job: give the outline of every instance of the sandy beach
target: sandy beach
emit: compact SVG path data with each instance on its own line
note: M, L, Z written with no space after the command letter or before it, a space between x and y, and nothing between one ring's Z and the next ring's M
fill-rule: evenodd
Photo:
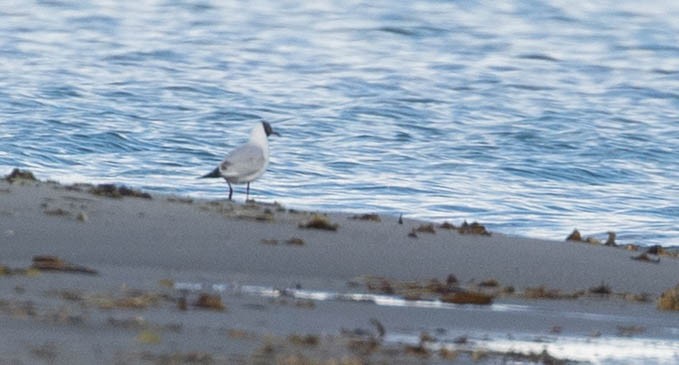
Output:
M640 359L650 364L679 362L679 312L658 309L660 295L679 284L679 258L651 255L635 261L644 252L595 244L568 242L558 236L552 241L460 230L461 222L449 222L456 227L402 218L357 213L302 212L271 202L212 201L148 194L113 186L73 185L20 179L0 182L0 324L0 364L153 363L331 364L410 363L585 362L624 363L626 359Z

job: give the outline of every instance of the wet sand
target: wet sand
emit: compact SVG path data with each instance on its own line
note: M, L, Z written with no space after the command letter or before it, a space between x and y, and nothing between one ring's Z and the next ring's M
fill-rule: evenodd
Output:
M641 252L580 243L498 235L463 234L431 223L393 217L293 211L274 203L237 203L155 195L149 198L133 192L110 189L93 194L91 185L65 186L47 181L0 182L0 264L5 268L0 280L1 363L288 363L493 363L497 361L616 360L627 358L663 361L679 361L679 318L676 312L661 311L655 306L660 293L679 284L679 259L661 256L658 263L630 259ZM98 273L48 271L31 268L34 256L58 256L58 264L70 263L92 269ZM481 293L493 299L490 305L453 304L445 299L458 292ZM302 227L315 219L335 230Z

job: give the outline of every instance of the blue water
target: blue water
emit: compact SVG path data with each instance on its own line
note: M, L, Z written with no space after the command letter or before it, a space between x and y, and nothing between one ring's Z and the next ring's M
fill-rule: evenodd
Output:
M8 173L14 167L29 168L41 179L122 183L155 192L168 192L208 198L225 198L225 183L194 178L210 171L230 148L244 141L254 122L265 119L284 135L271 140L272 161L267 173L251 187L256 200L278 201L289 207L370 212L456 222L477 219L494 231L562 240L576 226L584 234L603 238L609 229L618 232L618 243L678 245L679 233L679 1L604 1L593 4L558 1L477 2L419 1L314 2L154 1L100 1L91 3L52 1L2 1L0 7L0 173ZM237 187L235 199L243 200L244 187Z

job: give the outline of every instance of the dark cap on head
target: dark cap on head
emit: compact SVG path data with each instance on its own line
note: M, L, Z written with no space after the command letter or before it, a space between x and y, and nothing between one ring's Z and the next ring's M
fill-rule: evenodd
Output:
M263 121L262 124L263 126L267 137L273 134L273 135L280 136L280 134L279 133L274 131L269 123L265 121Z

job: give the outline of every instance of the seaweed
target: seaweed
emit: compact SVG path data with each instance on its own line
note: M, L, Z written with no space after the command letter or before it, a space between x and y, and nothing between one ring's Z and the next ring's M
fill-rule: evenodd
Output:
M83 266L69 263L55 256L45 255L39 256L33 256L33 262L31 268L36 269L42 271L55 271L75 273L93 274L97 274L96 270Z
M457 229L455 225L450 223L446 221L439 225L439 228L449 230L453 230Z
M373 214L368 214L356 215L349 217L349 219L358 220L370 221L377 222L381 222L381 218L378 214L372 213Z
M646 253L642 253L640 254L641 255L629 257L633 260L651 263L656 263L656 264L660 262L660 258L652 258Z
M667 290L662 293L657 302L658 309L665 310L679 311L679 284L673 288Z
M11 173L5 176L5 180L12 184L15 182L22 181L38 181L33 174L33 173L27 170L21 170L17 168L14 168Z
M490 295L482 293L470 291L463 291L461 292L457 292L446 294L441 297L441 301L448 303L459 304L489 305L492 304L493 297Z
M495 279L491 278L483 281L478 284L478 286L483 287L497 287L499 286L499 282Z
M573 241L580 242L582 241L582 237L580 233L577 229L574 229L572 233L566 238L566 241Z
M302 239L297 237L293 237L285 241L287 245L298 245L300 246L305 244L305 241Z
M610 295L612 292L611 287L602 282L600 285L591 288L590 287L588 291L593 294L606 295Z
M303 222L298 225L299 228L314 229L333 231L336 231L340 225L331 223L327 217L321 215L315 214L307 222Z
M491 234L485 227L477 222L472 222L474 223L469 224L465 221L464 221L461 227L459 227L457 231L461 234L470 234L490 236Z
M100 184L90 188L89 192L92 193L91 194L113 198L132 197L147 199L152 199L151 195L148 193L126 187L124 185L119 187L113 184Z
M436 232L433 224L421 224L421 225L414 229L413 231L415 232L426 233L435 234Z
M224 311L226 308L222 301L221 297L218 295L209 294L205 293L201 293L198 298L194 304L194 306L198 308L209 309L219 311Z

